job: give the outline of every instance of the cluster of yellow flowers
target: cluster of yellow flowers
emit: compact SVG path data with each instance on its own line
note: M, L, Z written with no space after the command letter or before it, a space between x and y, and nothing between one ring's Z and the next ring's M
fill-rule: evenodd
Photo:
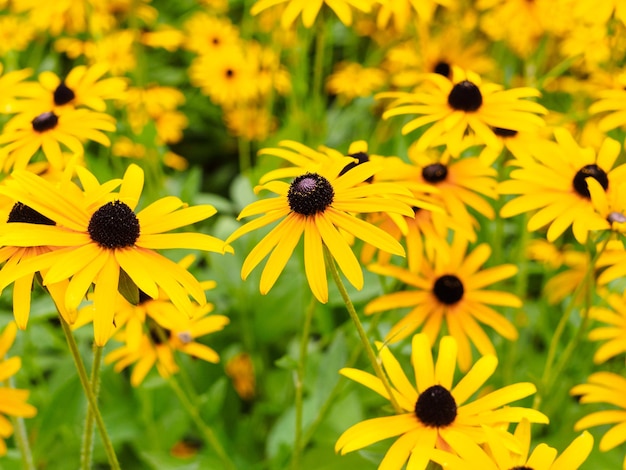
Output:
M44 3L31 0L0 1L8 13L0 18L0 173L0 290L12 289L14 320L0 338L0 357L8 351L18 329L27 329L34 287L49 293L64 325L75 329L93 322L94 342L100 348L113 338L124 344L104 358L118 372L134 364L130 384L139 386L154 366L165 379L180 371L176 351L216 364L220 355L198 338L223 329L230 319L214 314L205 292L216 284L195 279L190 256L176 263L159 251L181 249L230 254L240 237L268 228L244 259L240 274L244 281L267 258L260 276L260 294L270 293L303 239L303 271L315 300L329 303L329 271L341 292L367 350L377 338L373 374L349 366L339 372L390 401L394 415L362 420L339 435L335 449L342 455L397 436L378 468L422 470L435 463L449 469L577 469L590 454L594 440L586 430L561 454L544 443L530 452L531 423L549 424L548 416L539 410L591 321L597 322L588 339L602 342L592 361L599 365L626 352L626 296L621 288L626 270L626 165L623 154L626 119L626 76L617 72L626 55L626 8L623 1L553 0L258 0L237 24L227 2L204 0L183 14L167 16L150 0L86 0ZM244 176L258 177L255 193L267 191L276 196L246 204L238 219L254 217L222 240L197 230L173 232L211 218L218 210L210 204L189 205L177 196L153 197L143 183L163 186L163 165L183 171L190 164L173 150L194 118L181 110L193 95L217 113L226 130L238 138L240 154L249 151L251 142L268 142L258 153L260 164ZM555 275L543 287L547 302L563 308L539 383L521 382L478 394L498 366L498 345L517 341L527 325L528 267L534 261ZM600 370L570 390L583 403L607 402L621 409L590 414L576 422L576 432L602 424L617 424L600 440L600 451L610 450L625 442L626 377ZM359 291L369 275L394 281L363 303L362 317L381 314L382 326L367 339L339 274ZM256 396L252 361L244 351L226 368L243 400ZM36 413L23 390L1 388L2 413L26 417ZM402 361L389 348L408 344L415 383L407 378ZM564 348L560 341L573 312L580 313L579 332ZM18 357L0 363L4 381L20 369ZM0 436L9 437L14 428L0 414ZM109 159L109 146L113 156L134 158L146 168ZM533 408L509 405L537 393ZM55 45L46 60L45 45Z

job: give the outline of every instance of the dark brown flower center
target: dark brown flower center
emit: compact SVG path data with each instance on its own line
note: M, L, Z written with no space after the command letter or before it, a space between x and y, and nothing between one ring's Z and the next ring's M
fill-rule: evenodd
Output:
M9 214L7 222L11 223L17 222L44 225L56 225L55 221L52 220L23 203L17 202L14 205Z
M427 166L422 169L422 176L424 180L430 183L437 183L445 180L448 174L448 170L446 166L440 163L436 163Z
M137 217L130 207L121 201L117 200L106 204L99 208L92 216L88 226L88 232L92 240L103 248L114 249L132 247L140 235L140 226Z
M464 80L456 84L455 84L448 97L448 103L453 109L466 112L473 112L479 109L483 102L483 98L479 88L473 83L467 80Z
M586 198L590 198L590 193L585 178L591 177L598 181L604 190L608 189L609 181L606 172L595 164L591 164L585 166L577 172L573 180L573 187L578 194Z
M459 278L453 275L443 275L436 280L432 291L439 301L447 305L453 305L462 299L464 292L464 288L463 284Z
M434 385L422 392L419 396L416 403L414 412L416 416L425 426L438 428L447 426L453 423L457 415L457 406L454 398L450 392L444 387L440 385Z
M444 61L439 61L435 66L433 71L437 74L450 78L452 69L450 64L448 62Z
M369 155L364 152L358 152L353 154L349 154L348 156L356 159L358 161L348 163L339 173L340 176L344 174L351 169L362 163L369 162ZM368 182L372 182L373 176L365 180Z
M56 127L58 123L58 117L55 113L51 112L45 112L41 114L34 118L31 122L33 129L37 132L41 133L52 129Z
M517 135L518 131L514 130L506 129L507 128L494 127L493 130L494 134L498 136L506 138L511 137L513 137Z
M307 216L316 214L325 210L333 202L334 196L334 191L332 186L326 178L315 173L306 173L306 174L296 177L291 184L287 196L290 209L299 214Z
M70 102L75 98L75 94L70 88L66 86L64 82L61 82L55 90L53 94L54 98L54 103L59 106L66 104Z
M511 470L535 470L531 467L525 466L516 466L510 469Z

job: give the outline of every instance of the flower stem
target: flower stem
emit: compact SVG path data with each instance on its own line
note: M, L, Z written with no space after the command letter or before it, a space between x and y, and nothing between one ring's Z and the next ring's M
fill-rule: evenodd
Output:
M14 434L13 436L21 455L22 467L25 470L35 470L34 460L29 442L28 436L24 419L21 417L15 416L11 416L11 420L14 428ZM15 388L15 382L14 377L10 377L8 381L8 386L11 388Z
M399 414L404 412L397 402L393 393L387 377L384 372L368 338L366 333L340 276L334 261L327 247L324 244L324 252L326 264L329 269L341 295L350 316L356 328L362 343L376 375L381 381L389 396L389 399L395 411Z
M88 470L91 468L93 448L94 422L94 415L89 406L86 413L81 452L81 470ZM102 347L97 346L94 342L93 347L93 358L90 383L91 381L91 388L96 402L98 399L100 387L100 367L102 355Z
M116 470L120 470L120 466L113 446L109 437L94 394L83 362L74 337L70 328L63 318L59 315L60 322L62 327L71 353L73 358L82 387L89 404L90 409L101 437L105 452L111 469Z
M570 301L563 313L558 324L551 341L541 381L542 385L542 389L538 391L534 399L533 408L538 409L543 397L548 396L554 383L554 380L568 361L571 355L578 344L588 324L588 308L591 304L591 294L594 281L593 275L595 266L598 259L605 249L610 239L608 237L592 257L591 254L593 250L592 243L588 241L587 248L589 255L589 261L583 282L579 283L573 293ZM585 296L586 301L583 310L583 317L575 336L570 342L561 356L555 369L553 371L557 349L578 297L583 289L586 289Z
M313 296L306 310L302 334L295 380L295 429L294 446L291 464L291 467L295 470L299 468L300 453L303 447L302 442L303 401L304 381L310 331L313 316L317 302Z
M170 386L176 394L183 406L198 429L202 434L206 442L211 446L222 462L224 469L233 470L236 468L219 441L213 430L204 421L200 415L198 406L192 402L188 395L182 388L174 376L169 376L168 381Z

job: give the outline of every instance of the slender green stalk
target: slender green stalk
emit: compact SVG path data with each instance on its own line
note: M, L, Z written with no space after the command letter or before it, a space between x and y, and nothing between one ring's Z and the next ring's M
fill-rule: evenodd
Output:
M87 408L83 433L81 452L81 470L90 470L92 463L94 424L94 415L92 412L90 407ZM90 383L91 381L91 388L96 402L98 399L100 387L100 369L102 354L102 347L97 346L94 342L93 347L93 358Z
M120 470L120 466L113 446L109 437L95 397L83 362L77 345L70 328L63 318L59 315L60 322L64 332L70 351L72 355L83 390L87 399L97 427L101 437L103 445L110 467L114 470Z
M29 441L24 419L21 417L11 416L11 421L15 430L13 436L20 453L22 462L22 468L25 470L35 470L36 468ZM16 388L14 377L10 377L8 381L7 380L9 388Z
M311 122L313 131L313 138L322 138L325 111L324 113L324 92L323 83L325 64L325 46L327 38L327 29L323 14L320 14L316 21L315 44L315 51L313 69L313 77L312 88L310 92L312 99L312 105L313 109Z
M380 379L388 394L391 403L396 413L403 413L402 409L397 402L393 393L387 377L384 372L364 329L347 291L340 277L334 261L327 247L324 244L324 252L326 265L329 269L342 297L351 318L356 328L367 355L375 372L376 376Z
M291 464L291 467L295 470L299 468L300 455L303 447L302 442L303 401L304 381L311 324L317 303L315 297L312 297L308 307L306 309L302 334L300 344L298 363L296 372L295 395L295 429L294 446Z
M578 284L572 295L569 303L560 319L551 341L541 381L542 387L535 396L533 407L538 409L544 396L548 396L554 383L554 379L558 376L553 371L557 350L566 326L576 303L576 300L583 289L587 289L586 296L590 306L591 302L590 298L594 280L593 276L595 267L597 261L609 242L610 238L607 238L601 247L596 251L595 255L591 256L593 248L589 240L587 245L589 256L589 263L585 274L584 281ZM560 372L568 360L583 334L588 322L587 305L583 309L583 319L580 324L577 333L561 356L556 372Z
M181 403L196 426L203 436L206 442L211 446L222 462L224 470L233 470L236 468L219 441L212 428L206 424L200 415L198 406L192 402L188 395L182 388L174 376L169 376L168 381L170 386L176 394Z

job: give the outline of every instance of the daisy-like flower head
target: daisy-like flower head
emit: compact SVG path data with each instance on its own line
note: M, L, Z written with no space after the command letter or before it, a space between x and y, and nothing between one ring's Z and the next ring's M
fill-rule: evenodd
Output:
M250 13L254 16L271 7L282 4L286 4L283 12L281 16L281 26L286 29L290 28L293 24L298 16L302 14L302 23L307 29L312 27L321 9L324 5L328 6L337 16L344 25L349 26L352 24L352 8L356 9L362 12L370 13L373 1L371 0L316 0L312 1L308 0L258 0L251 8Z
M420 327L433 345L440 332L445 318L448 333L454 337L459 346L459 365L462 370L468 370L472 362L471 340L481 354L496 354L490 339L480 327L479 322L488 325L505 338L512 340L517 339L517 331L511 322L487 305L518 307L522 305L520 299L511 293L483 289L487 286L515 275L518 269L513 265L504 265L480 270L492 252L487 244L481 244L466 255L467 241L457 235L447 253L435 252L433 260L425 257L420 269L414 272L392 265L372 265L367 268L378 274L392 276L407 284L411 289L384 295L370 302L365 308L366 315L398 308L411 307L411 311L392 327L384 340L391 342L396 342L409 336Z
M365 185L360 184L374 175L378 168L373 162L364 162L344 172L345 167L356 160L350 156L339 159L334 159L314 172L303 172L290 183L279 181L272 181L256 188L257 192L265 188L279 197L254 202L243 209L238 218L264 214L236 230L227 240L227 244L247 233L279 220L279 224L270 231L248 255L242 267L242 278L246 279L252 270L271 252L270 256L261 276L260 290L263 295L270 290L285 266L300 238L304 235L304 259L306 276L313 293L319 301L325 303L329 299L323 250L325 245L350 283L357 289L363 288L363 275L362 270L345 236L338 229L379 248L404 257L404 249L395 239L380 229L356 217L357 214L382 211L411 215L411 208L406 204L394 199L395 195L411 196L409 192L400 186L374 183Z
M35 272L29 272L15 280L13 294L13 309L14 317L18 327L23 330L26 328L30 314L31 296ZM0 263L6 263L4 268L10 269L16 265L24 261L50 251L51 247L43 246L28 247L4 246L0 248ZM55 225L54 221L20 202L16 202L12 207L6 219L6 223L18 223L42 225ZM64 297L67 286L67 281L61 281L60 283L50 284L47 289L64 319L67 323L73 323L76 318L76 310L66 310L64 303Z
M91 140L108 147L110 143L109 139L102 131L116 131L115 118L106 114L85 109L68 109L61 113L53 111L37 112L25 112L16 116L7 123L0 138L0 169L5 172L25 169L31 159L40 148L43 152L46 158L55 169L62 169L64 160L61 149L65 147L75 154L82 155L84 151L83 141Z
M153 250L175 248L194 249L221 252L232 250L214 237L199 233L163 233L208 218L217 211L210 205L188 207L177 197L165 197L134 213L143 187L144 173L137 165L130 165L122 180L112 180L101 185L89 171L81 167L75 168L83 188L70 181L57 186L27 171L15 171L7 185L0 187L1 193L28 206L56 223L56 225L42 225L16 222L2 224L0 245L22 247L52 247L52 251L4 268L0 274L0 286L4 287L30 272L42 272L44 286L70 279L65 296L65 307L69 310L76 309L92 284L95 284L94 303L97 313L94 319L95 342L101 346L107 341L114 326L113 321L120 274L122 270L138 288L153 298L159 298L160 287L178 309L190 315L192 307L189 294L201 304L206 302L204 291L198 281L188 271ZM113 192L119 186L119 192Z
M600 364L618 355L626 352L626 299L624 295L610 294L607 299L610 308L595 306L590 309L588 317L604 325L594 328L589 334L590 341L601 341L603 342L594 355L593 359L595 364Z
M548 225L547 236L548 241L554 241L571 226L576 240L581 243L585 243L589 231L607 229L609 225L606 218L596 212L591 200L591 192L588 183L590 179L596 180L604 192L625 178L626 174L626 164L613 168L620 151L619 143L607 137L596 154L593 148L581 148L566 129L559 128L554 131L556 143L546 142L533 148L533 160L520 160L515 163L519 168L511 172L510 179L500 184L499 190L500 194L513 194L519 196L504 205L500 214L504 217L509 217L523 213L538 210L528 221L528 230L534 231ZM597 192L601 189L591 187Z
M27 390L4 387L0 387L0 403L2 404L0 408L0 456L6 455L7 449L4 439L10 437L13 433L13 424L4 415L29 418L35 416L37 412L36 408L26 402L29 396L29 391ZM10 322L4 329L0 337L0 381L4 382L17 373L21 367L21 359L18 357L5 358L15 339L17 330L16 323Z
M479 141L489 146L498 146L499 142L493 128L504 128L512 130L532 130L545 125L544 120L537 114L546 114L547 110L539 104L523 98L534 98L539 96L539 92L533 88L527 87L504 90L502 86L495 84L483 84L479 76L471 72L464 73L455 70L453 76L455 81L436 73L426 74L425 79L434 86L420 88L414 92L389 92L377 94L378 98L395 98L383 115L384 119L400 115L420 115L402 126L402 134L407 134L428 124L432 124L419 138L416 143L418 150L424 150L445 139L447 147L454 156L458 155L462 149L462 141L467 131L471 129Z
M464 236L471 241L476 240L475 229L479 224L467 208L471 208L489 219L493 219L495 215L492 205L484 197L496 199L498 195L496 190L497 184L495 177L497 173L494 168L489 167L475 157L468 157L456 160L451 160L449 152L437 157L419 151L412 145L409 149L410 164L402 162L392 163L384 167L378 176L379 181L396 181L407 187L416 195L425 192L432 194L433 198L440 202L447 214L453 215L453 221L449 222L458 234Z
M53 72L47 71L40 74L38 83L33 83L29 91L29 99L20 101L20 108L26 110L36 109L39 114L63 106L79 107L84 106L100 112L106 111L106 100L118 100L123 98L127 84L125 79L118 77L103 78L108 71L105 65L99 64L90 67L82 65L74 67L63 80Z
M600 441L598 450L606 452L626 442L626 378L611 372L597 372L589 376L588 383L577 385L571 389L570 394L576 396L580 396L580 404L599 403L606 403L617 407L620 409L610 409L594 412L582 418L576 422L574 429L578 431L596 426L613 424L614 426L606 432ZM626 469L626 457L622 466Z
M529 457L531 438L530 422L524 418L517 426L514 435L523 448L521 453L511 451L506 441L502 440L496 431L488 426L484 428L487 439L485 445L488 453L475 443L471 443L458 449L458 456L435 449L432 454L432 459L446 469L453 470L466 470L470 468L478 468L485 470L577 470L584 462L591 452L594 440L592 435L585 431L571 443L557 459L557 450L543 443L536 446Z
M199 87L204 94L210 97L215 104L226 107L231 107L237 104L244 104L254 99L257 95L258 90L255 82L256 78L254 69L241 45L236 45L223 48L214 54L204 54L195 58L192 62L189 71L190 80L193 85Z
M386 80L386 76L385 72L378 68L370 67L363 67L360 63L346 62L341 62L335 68L333 74L329 76L326 86L329 92L340 97L345 103L349 102L358 97L367 97L371 95L382 88Z
M213 363L219 363L219 356L214 349L195 340L221 330L229 323L229 319L222 315L209 315L213 308L212 304L196 306L191 318L182 314L169 300L153 300L144 294L139 304L147 316L145 324L148 331L133 331L132 324L128 323L125 329L116 335L116 339L123 341L125 345L109 353L105 358L105 364L115 363L114 370L118 372L135 363L131 378L131 385L136 386L141 384L148 373L155 364L161 376L166 378L179 370L174 353L178 352Z
M239 45L241 41L238 28L233 25L227 17L223 16L218 17L202 12L196 12L182 25L186 34L186 38L183 44L184 48L199 54L212 54L219 53L222 49Z
M494 372L498 362L496 357L491 355L484 356L477 361L469 372L453 387L453 381L456 363L457 345L454 338L447 336L440 341L437 362L433 361L430 342L426 335L418 334L413 337L411 358L415 377L415 387L407 378L399 362L385 346L379 350L382 363L391 383L391 391L396 401L405 413L366 420L351 427L340 436L335 446L336 451L342 454L356 450L388 438L400 436L388 450L379 468L400 468L408 461L408 468L415 470L425 469L435 448L445 452L459 452L470 446L487 441L486 428L490 428L507 443L510 449L519 449L516 439L501 426L527 418L529 422L548 423L548 418L536 410L506 405L535 393L536 389L532 383L519 383L488 393L473 401L468 401L484 384ZM371 389L385 398L390 399L389 393L379 378L360 370L347 368L340 370L341 374Z

